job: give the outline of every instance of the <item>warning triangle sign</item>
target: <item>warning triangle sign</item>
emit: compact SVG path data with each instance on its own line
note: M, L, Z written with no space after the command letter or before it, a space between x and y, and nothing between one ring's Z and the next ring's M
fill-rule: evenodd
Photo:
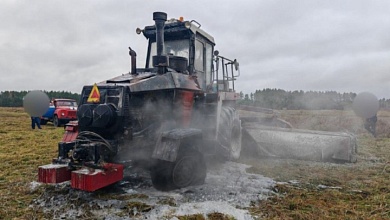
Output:
M95 103L100 101L100 93L98 89L96 82L93 86L92 90L91 91L87 100L87 102L90 102Z

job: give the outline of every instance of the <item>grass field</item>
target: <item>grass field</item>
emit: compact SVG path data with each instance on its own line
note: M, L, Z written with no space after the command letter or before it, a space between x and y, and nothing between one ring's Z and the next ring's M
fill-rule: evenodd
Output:
M290 160L249 160L243 161L253 166L248 171L258 173L284 183L278 183L273 190L278 194L264 201L254 202L249 211L266 219L390 219L390 166L389 162L390 154L390 111L379 111L377 124L378 138L374 138L362 128L362 122L350 112L338 111L281 111L280 116L298 128L337 131L349 131L355 133L358 138L358 161L354 164L336 164ZM37 180L37 169L39 165L50 163L51 159L57 155L57 144L64 132L62 128L55 128L50 124L43 126L43 130L32 130L29 116L20 108L0 108L0 198L2 198L0 205L0 219L40 219L44 216L41 210L33 210L29 208L32 200L41 194L44 187L32 190L31 183ZM198 216L186 216L180 219L204 219ZM219 219L212 217L208 219Z
M273 189L279 195L255 205L250 209L253 213L260 214L267 219L390 219L390 111L382 111L378 112L377 133L377 138L373 138L363 127L363 119L357 118L352 111L282 111L278 114L296 128L317 130L350 132L357 136L358 146L357 163L338 164L292 160L273 160L269 159L244 161L252 166L251 171L273 178L278 181L287 183L279 184Z
M31 122L28 114L24 112L22 108L0 108L0 171L0 198L2 198L0 205L0 219L25 218L33 218L34 214L28 207L32 199L38 196L38 191L34 192L30 192L30 183L37 180L37 166L44 164L49 163L51 159L56 156L57 144L61 138L64 130L59 128L56 129L52 126L44 126L41 130L37 129L31 130Z

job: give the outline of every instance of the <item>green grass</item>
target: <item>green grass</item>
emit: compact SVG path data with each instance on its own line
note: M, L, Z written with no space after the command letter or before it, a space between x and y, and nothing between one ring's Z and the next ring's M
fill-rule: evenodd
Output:
M37 168L41 165L50 163L52 158L57 156L57 143L61 139L64 132L62 128L55 128L49 125L45 126L40 130L36 129L32 131L30 117L20 108L0 108L0 176L0 198L2 198L0 205L0 219L25 218L30 218L36 215L29 207L31 201L39 195L39 192L30 192L30 183L37 180Z
M273 189L277 194L264 201L255 201L249 210L254 216L259 216L265 219L390 219L390 128L390 112L382 112L378 113L378 134L379 138L375 139L362 129L362 122L357 119L350 112L334 111L283 111L281 116L297 127L307 129L320 128L324 130L347 129L355 129L358 139L358 161L354 164L335 164L290 160L271 160L267 159L244 161L254 166L249 171L273 178L278 181L284 181L297 180L298 183L278 184ZM40 187L34 191L30 189L31 182L36 181L38 166L50 163L52 158L57 156L57 144L61 139L64 132L63 128L54 128L50 123L41 130L32 130L29 116L20 108L0 108L0 199L0 219L35 219L50 218L50 215L29 208L30 203L45 191L49 191L51 187ZM124 215L131 215L126 211L136 207L148 211L151 207L147 204L128 201ZM131 197L123 195L115 195L119 200L147 199L147 195L139 194ZM206 219L233 219L231 217L220 213L210 213ZM177 216L178 219L205 219L202 214L185 216ZM94 194L99 199L110 199L112 195ZM162 204L177 205L170 201L162 201ZM326 185L334 188L319 188L318 185Z
M255 204L249 209L252 214L267 219L390 219L390 144L389 131L390 119L388 110L379 112L379 119L377 124L378 138L373 138L363 127L363 121L349 112L335 111L285 111L282 115L284 119L291 122L296 127L306 129L312 129L334 131L346 131L353 132L358 135L358 159L356 163L337 164L291 160L273 160L269 159L244 161L253 166L248 171L273 178L277 181L290 183L277 184L274 189L277 195ZM322 185L329 186L328 188L318 187Z

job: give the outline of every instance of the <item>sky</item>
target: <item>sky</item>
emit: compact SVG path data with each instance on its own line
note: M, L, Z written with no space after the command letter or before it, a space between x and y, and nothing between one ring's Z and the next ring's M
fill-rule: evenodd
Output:
M156 11L166 12L169 18L178 18L182 16L186 20L196 20L204 30L214 37L220 55L239 61L241 75L235 84L236 91L248 94L265 88L276 88L288 91L301 90L305 91L370 92L380 98L390 98L390 1L370 0L331 0L327 1L305 0L243 0L239 1L203 0L196 1L140 0L129 1L121 0L112 1L104 0L87 1L83 0L45 0L35 1L1 0L0 5L0 91L43 90L68 91L80 93L83 85L89 85L129 72L130 68L129 46L137 52L137 67L144 67L147 42L143 36L135 33L136 28L154 24L152 13Z

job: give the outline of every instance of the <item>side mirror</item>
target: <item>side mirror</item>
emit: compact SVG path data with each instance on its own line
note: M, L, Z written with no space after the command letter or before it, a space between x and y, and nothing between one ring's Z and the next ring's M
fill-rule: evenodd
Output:
M239 62L235 59L233 63L235 67L235 70L238 71L239 69Z
M216 62L215 70L218 71L219 69L219 57L218 59L219 51L217 50L215 50L213 54L215 57L215 64Z

